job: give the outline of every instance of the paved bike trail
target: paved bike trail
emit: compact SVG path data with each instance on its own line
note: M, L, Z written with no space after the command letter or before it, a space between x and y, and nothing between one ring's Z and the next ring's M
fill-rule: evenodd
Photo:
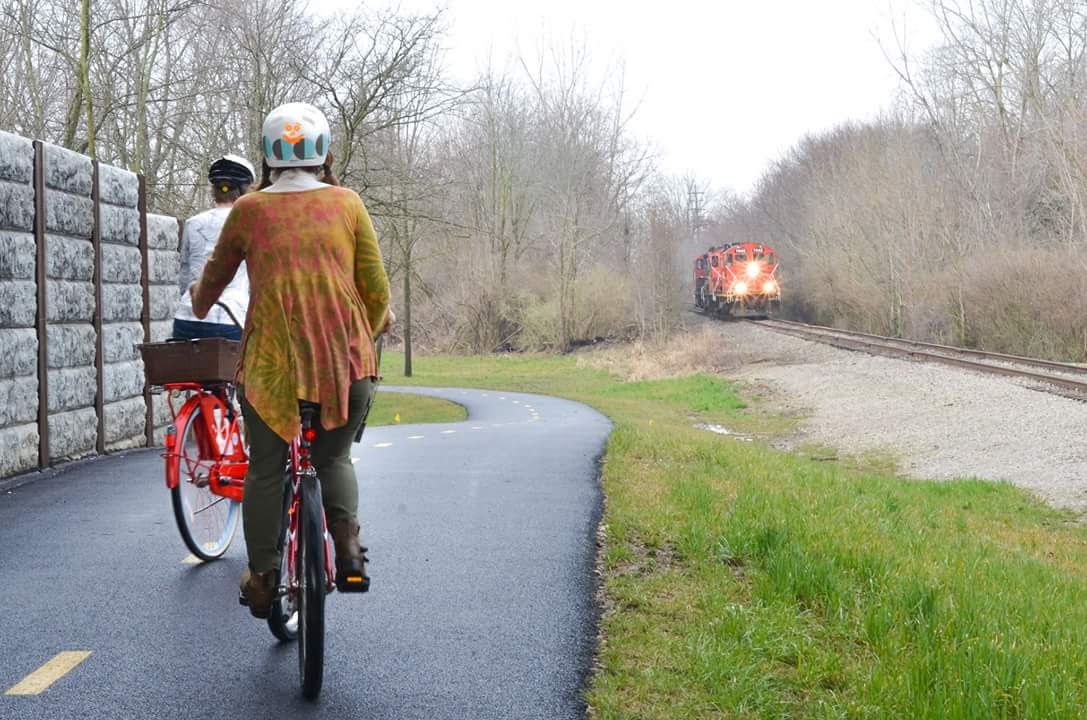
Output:
M191 566L174 524L158 454L148 450L78 464L55 476L0 494L0 718L26 720L69 718L421 718L582 718L582 693L595 645L595 532L601 508L597 463L611 427L606 418L583 405L553 398L495 391L411 389L465 404L470 418L462 423L370 428L356 451L364 540L370 547L373 590L365 596L330 595L328 606L328 644L324 688L316 705L299 697L295 644L280 644L236 602L237 582L245 561L241 532L224 560ZM92 654L40 694L14 697L3 693L62 651L88 651Z

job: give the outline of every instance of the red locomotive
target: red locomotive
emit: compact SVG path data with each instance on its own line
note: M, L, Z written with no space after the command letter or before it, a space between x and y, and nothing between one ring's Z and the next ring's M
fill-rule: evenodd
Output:
M777 275L778 260L776 251L771 246L746 242L710 247L707 252L696 259L694 264L695 304L702 311L728 317L767 317L780 303L780 287Z

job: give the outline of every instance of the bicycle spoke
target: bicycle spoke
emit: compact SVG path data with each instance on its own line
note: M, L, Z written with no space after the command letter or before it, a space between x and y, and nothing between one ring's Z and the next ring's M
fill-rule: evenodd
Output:
M216 496L217 499L213 501L207 505L197 510L193 511L193 517L221 503L227 499L227 498L220 496Z

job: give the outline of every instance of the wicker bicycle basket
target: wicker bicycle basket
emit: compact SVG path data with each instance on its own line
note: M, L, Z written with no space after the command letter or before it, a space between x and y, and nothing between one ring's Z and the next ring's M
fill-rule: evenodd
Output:
M175 341L142 344L138 345L144 362L145 376L148 385L161 385L184 382L198 382L203 383L233 381L239 360L240 342L221 338L206 338L197 340Z

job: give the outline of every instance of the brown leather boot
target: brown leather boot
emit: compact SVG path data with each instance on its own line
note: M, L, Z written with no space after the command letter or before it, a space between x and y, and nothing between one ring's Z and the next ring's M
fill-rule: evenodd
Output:
M257 618L264 619L269 617L271 606L276 594L275 573L274 569L263 573L256 573L247 568L243 573L240 585L239 603L248 607L252 615Z
M359 525L352 521L341 521L334 524L330 528L335 550L336 586L342 592L365 592L369 590L370 579L366 573L366 548L360 547L359 536Z

